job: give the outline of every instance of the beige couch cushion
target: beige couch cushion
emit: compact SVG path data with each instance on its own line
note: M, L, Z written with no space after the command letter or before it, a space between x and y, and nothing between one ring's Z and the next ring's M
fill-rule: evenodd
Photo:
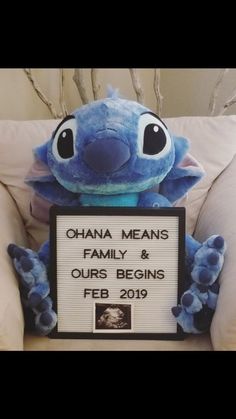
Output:
M191 143L191 153L202 165L206 172L206 176L189 192L187 199L184 204L187 210L187 229L190 235L194 232L199 212L214 181L230 163L236 153L236 116L205 117L183 117L166 119L167 127L176 135L188 137Z
M12 199L4 186L0 183L0 259L0 350L23 350L23 338L24 322L17 281L14 272L12 264L6 250L9 242L17 242L23 246L27 246L27 240L23 224L20 216Z
M236 207L236 156L230 165L214 183L209 193L206 201L202 208L196 230L196 236L201 240L207 236L212 234L216 231L225 237L228 247L225 259L225 263L220 278L220 292L216 310L211 327L211 332L212 342L215 350L236 350L236 273L235 260L236 238L236 227L235 223Z
M212 346L209 334L197 335L199 336L194 335L188 336L185 340L179 341L168 341L126 340L99 340L95 339L91 340L76 340L58 339L58 340L47 338L41 338L29 335L25 336L24 345L25 350L31 351L36 350L40 350L55 351L60 350L75 351L95 351L125 351L168 351L212 351Z
M48 227L31 217L29 204L30 196L30 189L24 184L24 179L33 161L33 155L32 151L34 147L46 141L50 137L58 122L54 120L48 120L44 121L0 121L0 181L6 185L16 204L23 219L31 248L37 249L40 244L45 241L48 235Z

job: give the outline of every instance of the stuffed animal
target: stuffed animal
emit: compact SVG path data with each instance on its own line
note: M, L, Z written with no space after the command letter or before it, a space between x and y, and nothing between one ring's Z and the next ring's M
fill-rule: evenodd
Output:
M172 135L162 120L147 108L138 103L120 98L116 91L111 90L108 97L83 106L64 119L58 126L48 141L34 150L35 161L25 181L33 188L34 193L31 203L31 214L45 223L49 218L49 209L52 204L71 206L92 206L167 207L175 205L204 175L203 169L188 152L189 145L186 139ZM213 236L201 244L188 235L186 242L186 290L181 299L181 305L172 308L173 314L186 333L200 333L209 327L216 304L218 291L217 279L222 268L224 259L225 245L223 238L219 236ZM26 322L34 324L34 328L40 335L46 335L56 326L57 316L53 310L48 277L48 268L50 261L48 240L37 252L12 244L8 245L8 252L19 275L21 296L26 316Z

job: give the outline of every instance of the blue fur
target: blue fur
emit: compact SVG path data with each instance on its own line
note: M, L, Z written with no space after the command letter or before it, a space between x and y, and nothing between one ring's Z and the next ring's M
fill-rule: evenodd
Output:
M139 131L140 123L143 114L150 114L150 110L138 103L119 98L118 92L110 89L108 98L96 101L77 110L73 114L76 127L73 146L74 154L68 158L58 158L54 151L56 130L47 142L34 150L35 159L45 168L42 176L40 170L33 176L27 178L27 182L39 196L54 204L76 206L90 206L169 207L176 201L183 196L200 180L204 173L199 167L182 165L189 147L188 139L171 135L161 120L158 130L161 126L169 142L167 147L155 153L144 154L144 147L137 142L142 136ZM187 235L186 242L186 289L178 306L172 308L173 315L186 333L201 333L205 326L210 324L211 316L217 302L218 290L215 284L223 265L225 246L224 240L214 235L202 244ZM21 281L21 295L25 307L31 308L35 316L35 328L39 334L47 335L56 324L57 318L52 308L52 302L49 296L49 284L47 278L50 257L48 241L36 253L29 249L22 249L15 245L9 245L8 250Z
M182 137L180 137L172 136L174 142L175 152L175 157L174 166L175 166L180 163L183 159L186 153L188 152L189 148L189 142L186 138Z
M193 262L193 259L196 252L200 249L201 245L200 243L191 236L190 235L186 235L186 247L187 255L192 262Z
M44 243L43 244L40 248L38 252L39 259L43 262L47 269L48 267L49 269L50 253L50 244L49 240Z
M150 192L143 192L139 194L139 198L138 205L140 207L144 207L148 208L153 207L159 208L157 207L171 207L171 205L167 198L155 192Z
M170 151L167 156L155 159L144 158L138 156L137 134L139 118L141 114L150 110L139 104L122 99L113 99L111 98L94 102L87 106L85 106L74 112L78 128L75 140L77 155L69 161L59 162L55 159L52 150L53 139L47 143L47 154L48 164L53 174L60 184L67 190L77 193L102 194L108 195L137 192L145 190L161 182L170 170L174 162L175 152L173 143ZM129 149L130 157L127 163L118 170L111 173L98 173L93 170L85 163L83 154L88 145L95 141L100 141L102 145L106 140L109 148L109 138L114 138L118 142L124 143Z
M80 199L80 204L83 206L107 206L111 207L115 206L122 207L130 206L132 207L136 207L138 203L139 197L138 193L129 193L131 194L111 195L99 195L85 194L81 194Z
M77 155L69 161L59 162L55 159L52 150L53 138L43 145L35 149L35 156L49 166L52 174L39 180L32 179L27 182L42 196L50 201L55 202L62 206L63 199L66 205L70 205L70 200L74 201L74 194L85 193L92 194L109 195L144 191L160 183L171 169L175 158L175 142L173 141L171 149L167 156L155 159L146 158L138 156L137 137L138 122L141 114L150 110L135 102L131 102L123 99L105 99L105 100L93 102L89 106L85 106L74 112L78 126L76 140ZM130 157L128 162L117 171L113 173L100 173L99 175L88 167L83 158L83 151L91 141L99 141L103 144L107 141L108 146L111 137L129 147ZM183 140L183 146L179 142L178 153L181 153L181 147L186 150L186 144ZM186 185L184 190L179 193L184 194L186 190ZM199 179L199 173L195 180L195 182Z
M172 136L172 147L168 154L164 157L153 159L138 156L137 135L138 123L140 115L151 110L135 102L112 97L107 99L94 102L77 110L73 114L78 125L75 144L77 152L76 156L69 161L59 162L55 159L52 150L53 138L43 145L35 149L35 155L50 167L51 173L50 179L46 177L38 181L34 180L27 182L45 198L59 204L64 200L66 205L70 205L70 200L75 200L70 193L75 194L83 193L105 195L139 192L147 190L159 184L161 193L172 203L184 195L200 179L203 174L193 168L187 173L184 169L176 167L188 150L189 144L187 139ZM83 159L83 150L92 142L96 141L108 144L111 137L129 147L130 157L128 162L118 170L112 173L98 173L90 169Z
M42 161L46 165L48 165L47 152L47 148L46 144L43 144L43 145L36 147L33 151L35 158ZM51 180L55 179L54 178L52 174L51 176Z
M33 182L29 181L28 184L30 184L39 195L45 198L49 201L54 203L58 205L62 205L73 206L79 205L80 195L67 190L55 180L55 177L53 182L50 181L46 183L34 180Z

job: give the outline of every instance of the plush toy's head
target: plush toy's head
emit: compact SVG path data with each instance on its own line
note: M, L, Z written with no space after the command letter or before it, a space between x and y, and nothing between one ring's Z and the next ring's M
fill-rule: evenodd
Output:
M65 118L57 128L47 146L46 155L47 163L53 174L60 184L66 189L75 193L115 194L143 191L161 182L170 170L173 164L175 156L174 143L164 123L148 109L138 103L125 100L113 95L112 97L96 101L77 110L69 116Z
M137 193L157 186L163 195L173 202L182 196L199 180L203 173L196 162L187 155L188 143L187 139L171 136L164 122L147 108L136 102L119 98L115 91L111 91L108 98L96 101L81 107L63 120L46 143L35 150L36 162L27 179L30 184L40 196L52 202L66 205L74 198L75 194L87 194L110 195Z

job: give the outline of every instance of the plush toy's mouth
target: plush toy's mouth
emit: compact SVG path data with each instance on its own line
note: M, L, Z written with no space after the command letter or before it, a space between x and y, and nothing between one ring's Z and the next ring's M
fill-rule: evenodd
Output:
M129 146L124 143L124 142L113 137L109 137L101 140L97 139L86 146L84 150L83 157L84 161L88 166L88 167L96 172L101 173L112 173L118 170L127 163L131 156Z

